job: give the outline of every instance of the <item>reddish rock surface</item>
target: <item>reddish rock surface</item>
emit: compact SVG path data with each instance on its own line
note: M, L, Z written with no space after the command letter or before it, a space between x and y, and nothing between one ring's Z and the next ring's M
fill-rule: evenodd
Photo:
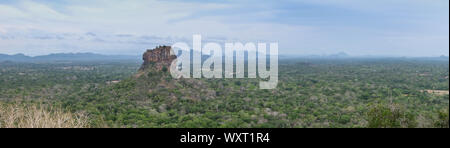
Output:
M165 67L165 68L169 69L170 66L173 60L174 60L177 58L174 54L171 47L169 46L159 46L154 49L150 50L150 49L146 51L143 55L143 58L144 62L141 68L141 70L144 70L150 67L160 71Z

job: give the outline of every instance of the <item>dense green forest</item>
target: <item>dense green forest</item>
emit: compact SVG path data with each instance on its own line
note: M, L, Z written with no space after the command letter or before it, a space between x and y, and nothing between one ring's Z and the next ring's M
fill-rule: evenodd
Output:
M97 62L85 63L81 62L55 63L22 63L4 62L0 63L0 104L45 104L55 106L60 106L68 112L76 113L83 112L89 117L89 127L221 127L259 127L266 128L270 127L291 128L334 127L448 127L449 94L449 61L391 58L385 59L336 59L332 60L318 59L285 59L280 61L279 70L279 83L277 88L272 90L262 90L258 88L259 80L255 79L173 79L167 71L138 71L140 63L132 62Z

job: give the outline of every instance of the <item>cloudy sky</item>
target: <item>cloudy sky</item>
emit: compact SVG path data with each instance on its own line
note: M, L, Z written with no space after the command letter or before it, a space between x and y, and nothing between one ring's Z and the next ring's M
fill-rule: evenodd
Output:
M170 45L176 42L191 42L193 34L201 34L205 42L278 42L281 54L309 55L314 54L318 55L345 52L351 55L425 56L449 55L449 0L443 0L262 0L125 0L0 0L0 53L12 54L19 53L24 53L28 55L39 55L51 53L90 52L106 54L115 54L138 55L148 48L163 44Z

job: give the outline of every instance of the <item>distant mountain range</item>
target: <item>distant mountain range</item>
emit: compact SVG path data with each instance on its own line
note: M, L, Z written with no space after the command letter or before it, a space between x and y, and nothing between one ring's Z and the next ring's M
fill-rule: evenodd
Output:
M9 55L5 54L0 54L0 62L10 61L11 62L60 62L81 61L121 61L125 60L130 61L138 61L138 62L142 61L142 56L138 55L134 56L126 55L106 55L91 53L55 53L57 54L52 54L32 57L22 54ZM410 59L433 60L439 60L448 61L449 57L444 55L439 57L417 57L413 58L403 57L397 57L375 56L351 56L345 53L341 52L336 54L326 55L279 55L279 59L295 59L299 58L304 59L341 59L362 58L366 59L366 58L370 59L387 58L404 58ZM210 56L208 55L203 55L202 57L204 60ZM191 54L193 52L191 49Z
M105 55L90 53L58 53L56 54L52 54L40 56L30 57L32 56L27 56L23 54L8 55L4 54L0 54L0 62L10 61L13 62L45 62L66 61L108 61L129 60L134 60L136 61L141 60L141 56L136 56L114 55Z
M437 60L448 61L449 59L449 57L444 55L440 56L432 57L409 57L389 56L383 56L369 55L357 56L353 56L343 52L341 52L339 53L327 55L280 55L279 58L282 59L294 59L298 58L307 59L387 59L385 58L392 59L390 58L397 59L409 59L428 60Z

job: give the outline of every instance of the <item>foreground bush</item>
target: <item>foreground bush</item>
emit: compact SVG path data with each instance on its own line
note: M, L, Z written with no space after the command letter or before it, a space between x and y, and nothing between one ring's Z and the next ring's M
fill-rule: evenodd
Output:
M404 108L397 104L373 104L375 105L370 105L370 108L368 114L368 127L371 128L413 128L417 127L417 122L414 116L410 113L406 112Z
M84 128L89 126L88 118L84 114L78 113L77 114L63 111L61 108L50 107L47 105L27 105L9 104L5 104L0 102L0 128Z
M435 121L434 126L438 128L449 128L449 110L447 107L447 109L439 111L438 114L438 119Z

